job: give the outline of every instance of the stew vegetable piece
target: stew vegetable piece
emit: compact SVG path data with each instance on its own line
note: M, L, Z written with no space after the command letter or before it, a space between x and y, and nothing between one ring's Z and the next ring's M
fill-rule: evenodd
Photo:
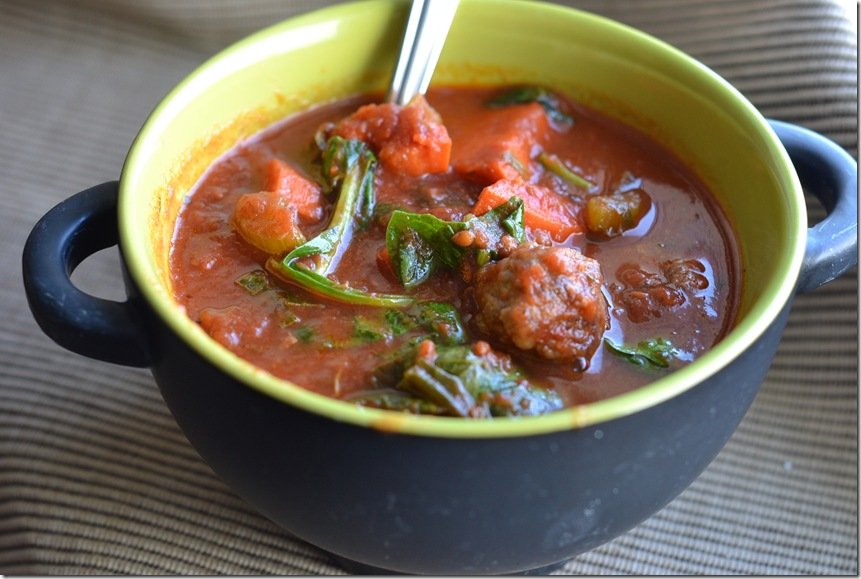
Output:
M439 87L403 106L377 103L373 94L319 106L289 118L237 147L215 163L190 194L178 220L170 259L175 298L214 340L263 369L315 392L364 406L431 415L477 418L536 415L620 394L639 387L689 363L721 339L735 320L740 282L739 260L731 229L710 192L689 168L646 136L542 87Z

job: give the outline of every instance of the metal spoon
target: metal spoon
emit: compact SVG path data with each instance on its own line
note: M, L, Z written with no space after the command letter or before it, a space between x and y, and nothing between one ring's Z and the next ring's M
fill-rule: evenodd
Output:
M386 101L404 106L417 94L423 94L428 87L452 21L458 5L458 0L413 0L398 58Z

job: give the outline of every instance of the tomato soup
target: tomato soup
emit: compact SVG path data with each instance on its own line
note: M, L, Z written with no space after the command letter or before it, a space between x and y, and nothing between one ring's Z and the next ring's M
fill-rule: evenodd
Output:
M374 94L321 105L286 119L218 159L190 193L177 222L170 263L174 295L190 317L224 347L270 373L321 394L372 407L469 418L531 415L606 398L640 387L694 360L723 337L734 322L741 280L733 232L712 195L691 169L647 136L540 86L490 88L440 87L402 107L382 103Z

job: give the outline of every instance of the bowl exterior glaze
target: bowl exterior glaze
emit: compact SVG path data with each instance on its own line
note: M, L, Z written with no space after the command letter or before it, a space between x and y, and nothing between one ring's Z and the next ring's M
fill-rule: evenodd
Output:
M658 511L692 483L724 446L753 400L776 349L786 320L788 306L761 338L734 363L692 389L661 404L626 417L583 428L524 437L462 439L394 434L331 420L273 400L218 370L151 314L156 361L152 370L167 404L196 450L230 487L262 513L293 534L333 554L351 571L383 570L397 573L443 575L520 573L565 561L620 535Z

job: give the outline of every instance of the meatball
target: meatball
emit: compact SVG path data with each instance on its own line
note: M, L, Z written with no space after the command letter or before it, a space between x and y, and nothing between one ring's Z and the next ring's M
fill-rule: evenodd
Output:
M528 243L516 249L507 258L485 266L476 273L473 286L476 309L473 321L477 329L498 345L515 347L544 359L575 364L584 370L600 343L609 321L608 307L601 290L603 278L598 262L583 255L575 249L563 247L544 247Z

